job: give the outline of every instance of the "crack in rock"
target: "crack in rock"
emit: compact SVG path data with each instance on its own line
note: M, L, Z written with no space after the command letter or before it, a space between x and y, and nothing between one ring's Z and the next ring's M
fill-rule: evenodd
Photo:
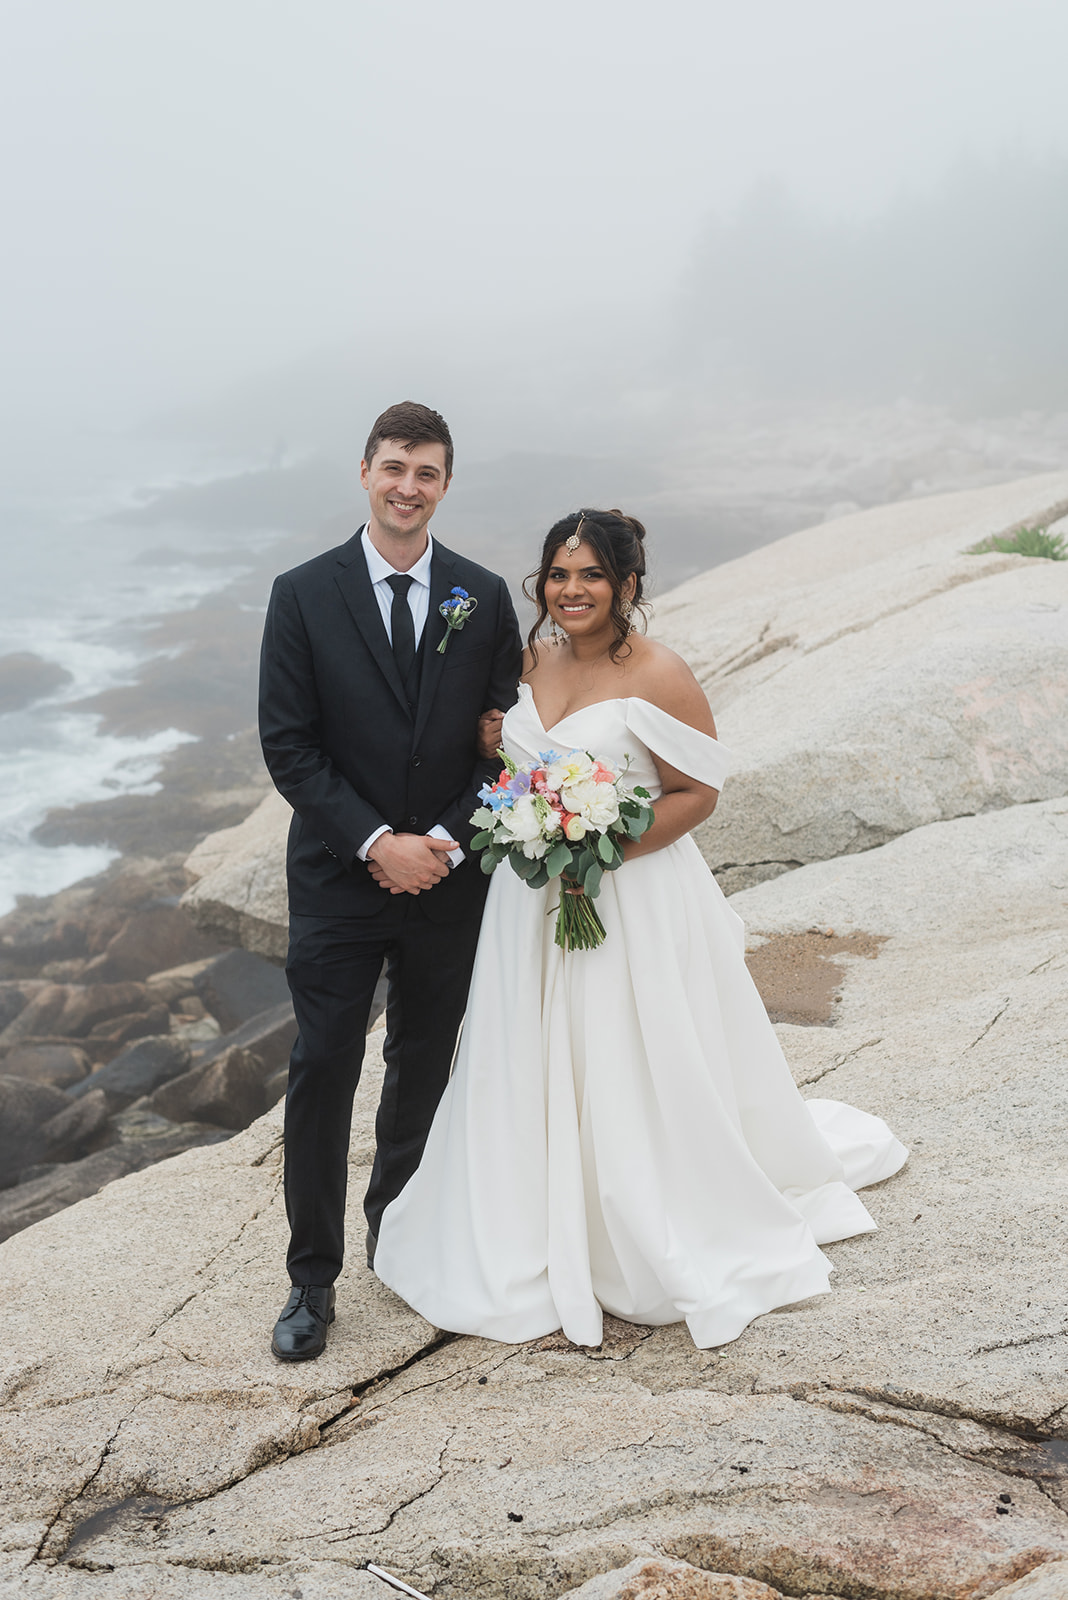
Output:
M57 1538L58 1548L48 1549L54 1531L64 1517L78 1505L101 1473L123 1428L136 1412L143 1402L144 1397L138 1399L128 1412L121 1418L104 1444L95 1467L86 1477L76 1492L64 1500L44 1531L27 1565L49 1560L62 1560L77 1538L79 1530L87 1519L75 1524L64 1539L61 1533Z
M1068 1323L1063 1327L1045 1332L998 1341L985 1345L979 1346L968 1352L969 1356L975 1356L1009 1348L1021 1348L1027 1345L1061 1337L1068 1335Z
M258 1156L253 1159L249 1164L251 1168L257 1168L262 1166L274 1152L281 1149L284 1143L284 1135L279 1133L275 1140Z
M882 1040L881 1036L866 1041L839 1056L829 1065L812 1077L803 1079L799 1087L810 1087L822 1081L826 1076L840 1068L862 1051L880 1044Z
M322 1436L342 1422L353 1420L349 1415L359 1403L400 1375L422 1362L438 1350L455 1341L462 1336L441 1330L436 1330L434 1338L403 1362L391 1368L383 1369L351 1390L351 1399L346 1407L321 1426L318 1444L323 1442ZM448 1379L439 1379L425 1385L420 1385L408 1392L414 1393L423 1388L431 1388Z
M975 1048L987 1035L1009 1007L1011 999L1007 998L991 1020L971 1044L965 1047L965 1050L970 1050Z

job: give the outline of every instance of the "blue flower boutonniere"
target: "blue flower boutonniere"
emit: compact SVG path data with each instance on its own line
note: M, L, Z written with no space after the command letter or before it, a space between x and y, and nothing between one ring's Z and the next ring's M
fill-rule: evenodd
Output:
M451 591L450 597L440 604L439 612L446 622L446 633L437 647L438 653L444 653L453 631L460 630L477 607L478 600L461 587L454 587Z

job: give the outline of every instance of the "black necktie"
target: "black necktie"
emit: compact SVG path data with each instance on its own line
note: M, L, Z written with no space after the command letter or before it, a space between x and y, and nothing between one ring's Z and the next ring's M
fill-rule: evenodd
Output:
M414 579L408 574L394 574L386 579L393 592L391 611L391 629L392 647L396 663L409 700L414 700L416 651L414 621L408 599L408 591Z

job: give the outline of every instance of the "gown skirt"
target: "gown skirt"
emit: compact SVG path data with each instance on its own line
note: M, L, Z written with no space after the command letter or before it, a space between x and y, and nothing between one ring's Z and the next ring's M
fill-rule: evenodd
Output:
M604 875L597 904L607 937L598 949L564 953L553 943L558 887L531 890L504 862L491 881L463 1029L453 1070L417 1172L384 1213L374 1264L379 1278L437 1328L513 1343L561 1330L574 1344L596 1346L602 1339L602 1311L644 1326L685 1320L697 1347L714 1347L734 1339L760 1314L828 1291L831 1264L818 1246L876 1229L856 1190L897 1172L908 1153L880 1118L836 1101L801 1098L744 961L744 930L689 835ZM517 763L578 748L621 764L629 755L628 783L660 793L652 752L703 783L721 789L730 757L721 745L639 698L598 701L544 730L529 686L521 684L519 701L504 720L503 745Z

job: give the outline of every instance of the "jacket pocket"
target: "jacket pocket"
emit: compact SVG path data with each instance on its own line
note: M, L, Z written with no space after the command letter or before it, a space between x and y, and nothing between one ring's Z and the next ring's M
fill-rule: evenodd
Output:
M491 655L491 646L486 644L453 653L459 643L458 639L452 638L446 650L443 672L462 670L466 668L484 668L488 665Z

